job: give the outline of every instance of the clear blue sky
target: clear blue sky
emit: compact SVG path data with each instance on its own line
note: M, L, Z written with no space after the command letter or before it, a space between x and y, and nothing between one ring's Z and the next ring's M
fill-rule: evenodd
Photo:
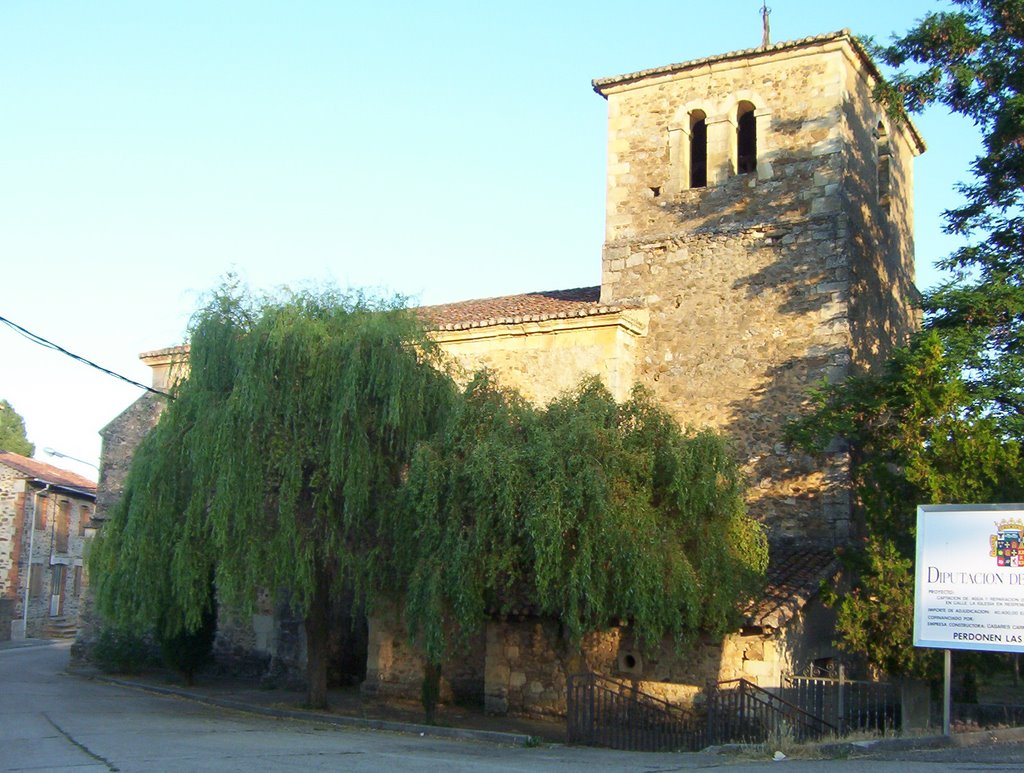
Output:
M166 2L7 0L0 4L0 265L4 270L0 315L124 375L149 382L137 353L178 343L202 294L232 269L256 288L328 282L400 292L426 303L598 284L604 219L605 101L591 90L589 80L760 44L760 0L609 2L432 2ZM138 397L139 391L0 328L0 394L23 415L40 459L44 446L97 462L100 428ZM927 267L951 248L941 234L940 212L958 201L953 190L978 146L971 125L934 111L916 120L931 148L916 165L919 285L935 280ZM885 39L939 4L900 0L835 3L780 0L770 3L773 41L788 40L844 28Z

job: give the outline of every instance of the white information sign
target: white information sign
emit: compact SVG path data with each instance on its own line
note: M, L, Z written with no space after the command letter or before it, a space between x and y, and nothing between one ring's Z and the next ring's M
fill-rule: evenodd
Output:
M914 628L914 645L922 647L1010 652L1024 652L1024 504L1007 505L941 505L919 506L917 516Z

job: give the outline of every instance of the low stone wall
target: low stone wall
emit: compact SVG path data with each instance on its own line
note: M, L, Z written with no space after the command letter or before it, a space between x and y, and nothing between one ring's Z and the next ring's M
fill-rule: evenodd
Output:
M802 614L790 622L786 630L756 629L729 635L720 640L700 639L682 648L668 639L653 647L640 647L629 626L614 627L585 636L579 647L572 647L563 638L557 620L539 618L488 622L480 644L467 658L449 660L443 667L442 701L458 699L456 684L482 686L484 707L491 713L542 716L565 716L568 678L571 674L593 672L623 681L640 690L677 705L693 706L706 683L743 678L768 689L780 686L782 674L807 665L812 659L833 655L829 638L814 629L831 630L829 626L808 626ZM408 642L393 610L371 618L368 670L363 693L417 701L423 674L423 659Z
M425 663L424 656L409 642L405 627L396 608L391 605L381 605L368 619L368 636L366 677L361 686L363 695L419 702ZM485 641L482 633L468 641L464 647L456 650L442 664L440 702L466 705L482 705L485 701Z
M485 680L485 709L495 713L564 715L566 708L566 682L570 673L587 669L582 662L567 662L560 640L558 625L552 620L494 622L487 625L487 646ZM604 638L592 637L598 653L612 644Z
M240 615L221 606L218 610L217 636L214 643L214 657L218 668L223 672L239 676L259 678L264 686L303 689L306 685L307 646L303 618L292 609L285 595L274 604L271 593L260 593L256 614ZM327 680L329 686L348 686L361 683L365 674L367 643L366 623L363 616L354 612L352 596L348 595L335 600L331 610Z
M552 620L492 622L487 628L486 709L496 713L565 716L567 679L571 674L592 672L627 681L631 686L677 705L690 706L708 680L721 678L724 651L738 650L731 638L722 643L702 642L681 652L670 642L644 649L637 646L629 627L615 627L585 636L578 650L574 650L562 639L557 622Z
M259 621L263 618L273 618L269 615L257 615L245 616L233 614L219 606L218 610L217 631L213 646L213 656L217 669L223 673L257 679L263 679L270 671L273 658L269 644L261 640ZM283 687L292 669L284 669L278 676Z
M420 686L424 671L424 660L407 642L397 611L392 606L381 606L369 619L367 671L361 689L364 695L386 698L393 697L411 700L418 699ZM443 677L441 701L451 697L445 695Z

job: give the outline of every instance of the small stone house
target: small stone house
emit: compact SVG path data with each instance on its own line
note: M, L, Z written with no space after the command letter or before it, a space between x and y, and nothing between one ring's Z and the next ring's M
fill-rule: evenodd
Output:
M480 697L493 712L554 713L564 712L566 676L584 668L641 683L648 692L685 702L707 681L744 677L764 686L777 686L783 672L832 658L833 619L816 598L820 583L838 577L834 550L857 536L858 524L850 493L850 455L838 440L822 459L796 454L782 442L783 426L804 405L809 387L823 379L834 382L877 366L917 325L913 251L913 160L925 147L911 121L892 122L871 97L879 72L857 40L846 30L595 80L592 87L608 104L606 231L600 285L425 307L419 310L447 354L468 373L485 366L528 398L542 403L596 373L619 400L637 383L644 384L680 423L717 428L735 439L750 486L748 509L765 527L772 548L765 596L749 604L743 627L721 641L704 641L682 658L670 644L645 652L636 647L627 624L593 635L578 654L563 652L555 622L522 613L489 621L471 649L444 665L444 687L452 697ZM408 646L396 611L381 608L369 621L365 692L416 698L423 666ZM100 506L117 493L132 450L160 409L150 394L106 428ZM188 350L180 347L143 354L158 386L169 382ZM273 654L273 628L263 621L259 641Z
M88 527L94 514L97 484L75 473L7 451L0 451L0 597L10 612L9 624L0 633L0 639L73 636L77 630L80 604L84 589L83 564Z

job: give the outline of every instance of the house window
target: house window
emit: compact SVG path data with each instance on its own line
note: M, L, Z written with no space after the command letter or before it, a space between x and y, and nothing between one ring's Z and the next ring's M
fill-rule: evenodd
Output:
M737 174L750 174L756 172L757 161L756 119L754 111L754 105L749 102L741 102L738 107L737 118Z
M697 110L690 113L690 171L689 188L702 188L707 186L707 134L706 115L703 111Z
M63 606L65 595L65 584L67 576L66 566L59 564L51 565L51 590L50 617L63 615Z
M31 575L29 585L29 589L30 597L37 598L42 594L43 584L43 565L40 563L31 564Z
M68 548L69 526L71 504L69 500L64 500L58 503L57 518L55 526L55 550L59 553L68 553Z
M84 536L86 528L90 520L91 514L90 508L86 505L81 505L79 510L78 531L77 530L78 536Z
M875 131L877 166L877 191L879 203L887 204L891 185L891 149L889 139L883 124L879 122Z
M48 498L37 495L34 498L35 517L34 518L34 528L38 530L45 529L47 525L46 516L46 511L48 502Z

